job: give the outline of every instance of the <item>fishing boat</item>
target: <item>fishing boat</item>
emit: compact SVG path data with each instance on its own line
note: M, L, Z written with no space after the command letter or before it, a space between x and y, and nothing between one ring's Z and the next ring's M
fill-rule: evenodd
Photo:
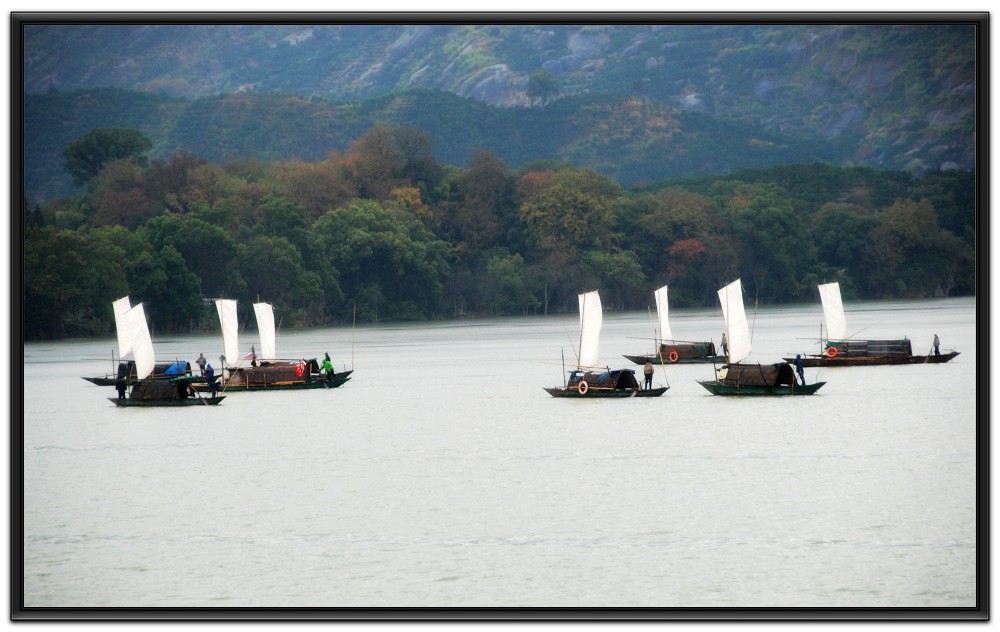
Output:
M122 320L116 322L120 335L123 327L126 331L129 348L135 359L136 378L128 383L124 381L118 383L118 398L107 398L118 407L161 407L217 405L223 400L225 396L202 397L193 386L191 375L183 374L172 377L150 377L155 366L153 345L149 333L142 304L140 303L123 314Z
M654 292L659 328L659 337L655 339L655 348L654 353L647 355L624 355L625 358L639 365L643 365L647 362L658 363L704 363L725 361L725 355L718 355L714 342L694 342L673 340L668 314L668 286L663 286Z
M701 385L714 395L729 396L779 396L812 395L823 386L825 382L806 384L796 379L796 372L788 362L769 364L742 363L752 350L750 330L744 310L741 279L737 280L717 291L725 320L728 345L727 363L716 369L716 379L711 381L698 381Z
M116 372L100 376L83 376L83 379L99 386L115 386L121 379L130 384L138 379L136 364L134 360L124 358L131 353L131 342L129 338L129 325L125 321L126 315L132 307L128 295L112 302L115 318L118 347L118 364ZM191 375L191 364L175 360L171 362L155 362L150 377L174 377L184 374ZM114 351L112 351L112 366L114 366Z
M231 299L217 299L215 303L222 327L224 354L220 358L223 364L222 374L218 388L225 392L238 391L291 390L335 388L341 386L348 381L353 370L338 372L324 372L316 359L280 359L276 357L276 334L272 306L267 303L257 303L253 305L260 338L261 352L259 356L253 346L248 354L241 356L239 349L239 338L237 302ZM229 362L228 358L240 358L235 364ZM196 388L205 389L208 385L196 385Z
M838 282L818 285L824 314L827 336L823 337L821 332L820 341L822 352L817 354L805 354L802 359L803 366L814 367L870 366L881 365L940 363L948 362L960 353L953 350L943 354L913 355L911 340L905 337L901 339L861 340L848 337L846 333L846 318Z
M578 295L580 310L580 342L576 368L569 373L565 387L544 388L552 397L582 398L659 397L670 387L659 387L647 389L641 389L633 369L620 369L600 368L599 347L603 317L600 297L597 290Z

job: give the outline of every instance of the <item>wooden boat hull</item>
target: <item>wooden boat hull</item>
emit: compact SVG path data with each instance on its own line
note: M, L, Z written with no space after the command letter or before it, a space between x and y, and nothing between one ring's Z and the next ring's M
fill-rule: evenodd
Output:
M107 376L101 377L97 376L91 377L84 376L81 378L98 386L116 386L116 378L113 376ZM205 382L205 377L198 375L193 376L182 376L194 383ZM160 375L153 375L152 378L165 378L176 379L176 376ZM126 385L129 385L136 381L134 377L126 381Z
M303 379L287 380L277 379L273 381L255 381L245 382L241 380L239 372L227 382L217 378L217 391L226 393L252 391L297 390L308 390L313 389L336 388L341 386L351 379L350 376L353 370L348 370L343 372L334 373L332 379L328 380L314 374L309 381ZM208 385L204 383L194 384L196 389L203 392L208 390Z
M567 388L557 387L555 388L544 388L544 390L554 397L583 399L602 398L658 397L665 393L668 387L660 387L646 390L618 389L590 388L585 394L581 394L577 388Z
M88 377L84 376L81 378L87 381L99 386L114 386L116 382L116 378L112 376L98 377Z
M886 356L882 357L872 356L859 356L855 357L845 356L830 357L825 355L814 355L802 358L803 367L836 367L859 366L899 365L912 364L946 363L961 353L952 351L948 353L939 355L926 355ZM794 358L783 358L789 362L794 362Z
M713 395L730 396L784 396L813 395L827 382L818 382L811 384L790 386L786 385L734 385L724 384L717 381L702 381L697 381Z
M215 397L193 397L181 399L150 399L128 398L107 398L118 407L168 407L193 406L218 405L226 396L217 396Z
M221 392L231 393L236 392L288 390L308 390L313 389L336 388L350 380L350 377L338 379L328 380L318 380L307 382L279 382L267 384L251 384L247 385L241 384L231 383L218 389Z
M641 356L629 355L622 355L627 359L632 362L639 365L644 365L647 361L651 362L655 365L664 364L682 364L705 363L723 363L727 362L726 356L706 356L690 358L679 357L676 361L672 361L667 358L660 358L655 354Z

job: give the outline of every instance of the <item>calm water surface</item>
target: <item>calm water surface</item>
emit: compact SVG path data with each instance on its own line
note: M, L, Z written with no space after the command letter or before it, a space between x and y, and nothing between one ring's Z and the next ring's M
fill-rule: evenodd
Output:
M927 353L934 332L962 354L948 364L809 370L806 379L828 381L814 398L730 399L710 396L695 380L712 378L711 364L658 368L655 381L671 387L661 399L571 401L552 399L541 388L562 383L561 356L571 365L577 315L279 332L278 355L316 357L329 350L337 367L355 368L355 378L337 390L232 394L218 408L119 409L107 400L115 391L79 379L111 370L112 339L26 345L24 363L24 605L29 607L202 606L240 607L525 606L693 607L808 606L972 607L976 605L976 313L973 299L847 304L848 330L870 338L912 337L915 354ZM762 309L754 318L754 361L772 362L791 352L814 352L822 314L818 305ZM646 312L605 314L601 357L614 368L633 366L620 355L650 352L653 327ZM211 335L169 337L153 335L158 359L219 358L222 337ZM677 338L718 341L724 325L719 310L674 310L671 323ZM246 332L242 347L258 341Z

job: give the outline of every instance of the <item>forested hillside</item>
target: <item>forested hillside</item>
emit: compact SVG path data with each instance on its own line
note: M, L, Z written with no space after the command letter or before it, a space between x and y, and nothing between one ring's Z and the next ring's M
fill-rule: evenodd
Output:
M111 333L111 300L126 294L144 303L157 331L189 331L216 325L209 298L271 301L286 326L349 322L356 307L359 321L575 311L577 292L600 287L607 309L645 309L656 286L669 283L673 305L713 306L716 289L737 276L761 303L817 300L815 284L838 279L847 298L920 297L975 293L975 174L964 169L924 174L812 163L661 182L641 188L626 187L599 172L557 161L535 161L513 168L493 152L474 152L466 168L446 165L433 156L433 136L418 128L377 126L356 136L345 151L314 160L212 160L186 151L154 159L156 145L135 129L100 129L67 143L67 168L83 183L83 193L25 209L24 272L24 320L27 339Z
M125 127L141 129L154 143L154 157L165 159L177 151L186 151L216 162L251 158L267 162L290 159L321 160L333 152L345 152L353 140L374 125L416 127L434 137L433 156L444 164L466 166L473 153L487 149L515 168L533 160L561 160L605 174L627 186L666 178L717 173L738 168L759 167L812 160L839 163L850 154L849 148L825 139L794 138L735 122L716 121L700 113L682 111L645 98L580 97L561 100L542 108L515 110L495 107L444 92L418 91L393 95L360 103L340 104L276 95L231 95L199 99L194 101L110 89L66 94L55 93L29 97L25 113L25 130L30 149L25 155L25 178L28 202L34 204L74 192L61 163L64 145L97 127Z

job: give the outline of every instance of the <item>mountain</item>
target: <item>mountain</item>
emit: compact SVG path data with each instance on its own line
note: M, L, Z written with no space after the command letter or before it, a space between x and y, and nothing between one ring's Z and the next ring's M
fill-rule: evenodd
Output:
M976 26L972 24L684 24L201 24L69 24L28 24L23 28L26 162L33 200L64 191L65 178L58 175L62 146L97 126L138 127L152 139L159 156L181 148L213 160L240 158L319 158L331 151L342 151L365 129L375 123L416 126L431 132L438 160L462 166L473 149L489 148L512 166L539 159L562 159L612 175L625 184L786 162L822 160L920 172L939 169L974 168L976 153Z

